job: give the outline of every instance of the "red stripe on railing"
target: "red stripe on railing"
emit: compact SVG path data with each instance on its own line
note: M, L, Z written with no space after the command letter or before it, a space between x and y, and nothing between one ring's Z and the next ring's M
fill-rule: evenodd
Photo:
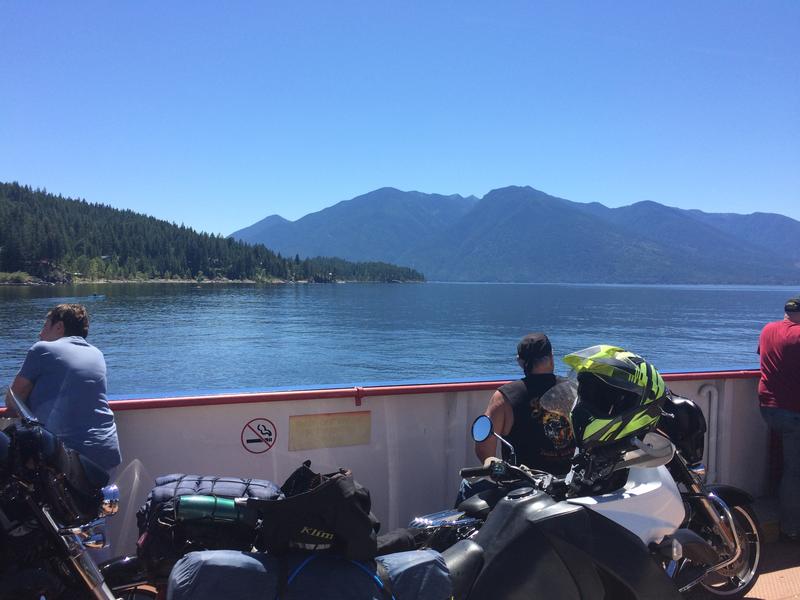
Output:
M700 372L696 373L677 373L663 374L664 381L693 381L713 379L751 379L760 377L760 370L740 370L738 371Z
M475 382L355 387L329 389L252 393L123 400L113 400L109 402L114 411L153 409L199 406L294 401L346 398L353 399L356 406L360 406L363 398L379 396L393 396L417 394L465 392L495 390L509 380ZM740 370L697 373L674 373L664 374L665 381L689 381L731 379L750 379L759 377L759 370ZM5 408L0 408L0 415L5 412Z
M466 392L477 391L491 391L508 382L507 380L475 382L381 386L375 386L287 392L268 392L262 393L147 399L110 401L114 411L195 406L290 401L338 398L352 398L357 406L361 406L363 398L379 396L395 396L417 394ZM750 379L759 377L759 370L741 370L739 371L723 371L700 373L676 373L664 374L665 381L691 381L725 379Z
M361 406L363 398L378 396L493 390L509 380L497 381L444 384L436 384L360 387L282 392L270 392L246 394L233 394L202 396L109 401L113 411L214 405L314 400L319 399L342 398L353 399L356 406Z

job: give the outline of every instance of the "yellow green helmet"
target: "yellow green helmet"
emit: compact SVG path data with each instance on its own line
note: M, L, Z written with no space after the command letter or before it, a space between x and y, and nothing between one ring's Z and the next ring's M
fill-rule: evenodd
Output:
M615 346L607 345L598 345L567 355L563 361L577 373L578 387L578 397L571 414L573 430L579 447L589 449L599 445L615 443L651 430L657 425L667 391L666 384L657 370L640 356Z

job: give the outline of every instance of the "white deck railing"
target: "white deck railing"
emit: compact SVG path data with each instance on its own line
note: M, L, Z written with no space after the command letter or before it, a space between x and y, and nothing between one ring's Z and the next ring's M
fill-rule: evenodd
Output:
M125 461L118 473L124 504L113 528L126 541L122 546L129 550L135 538L134 513L157 475L169 473L213 474L270 479L280 483L307 458L315 470L329 472L345 466L372 492L373 510L382 521L384 531L407 523L411 516L451 507L458 489L460 467L477 464L468 430L473 418L483 412L492 390L504 382L350 388L329 390L113 401ZM759 413L756 390L757 371L673 374L664 377L673 391L698 401L709 423L705 455L711 481L736 485L759 497L767 491L768 435Z

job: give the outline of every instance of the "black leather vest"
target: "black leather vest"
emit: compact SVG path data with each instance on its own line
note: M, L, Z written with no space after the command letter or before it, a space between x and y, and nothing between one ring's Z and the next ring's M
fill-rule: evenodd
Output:
M499 387L499 391L512 408L514 416L514 424L506 438L515 448L518 463L558 475L564 475L569 471L571 458L575 447L574 438L567 419L555 414L541 409L539 402L540 397L557 382L555 374L535 374ZM504 459L508 459L510 451L503 445L502 450Z

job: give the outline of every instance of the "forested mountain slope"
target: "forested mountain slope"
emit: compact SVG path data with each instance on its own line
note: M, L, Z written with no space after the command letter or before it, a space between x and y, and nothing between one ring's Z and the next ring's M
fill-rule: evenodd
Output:
M195 232L191 229L126 210L64 198L14 183L0 183L0 272L23 271L47 278L68 278L75 274L86 279L216 278L260 280L293 279L325 281L333 279L368 281L403 280L422 280L422 275L409 269L376 262L353 263L336 258L301 259L294 253L288 259L260 244L253 245L221 236Z

